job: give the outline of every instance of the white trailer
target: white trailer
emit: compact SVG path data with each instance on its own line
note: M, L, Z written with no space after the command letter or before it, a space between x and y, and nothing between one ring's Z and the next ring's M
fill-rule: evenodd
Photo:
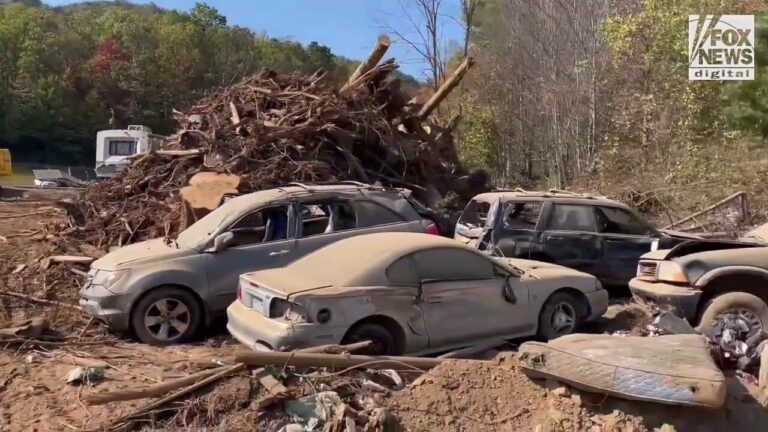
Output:
M130 125L126 130L105 130L97 132L96 153L96 163L95 170L98 178L109 178L116 177L130 162L129 158L138 154L146 153L160 148L166 140L164 136L152 133L150 128L140 125Z

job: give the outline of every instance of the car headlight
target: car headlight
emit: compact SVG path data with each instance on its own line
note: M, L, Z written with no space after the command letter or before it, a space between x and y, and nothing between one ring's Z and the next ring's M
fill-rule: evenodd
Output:
M128 273L128 269L124 270L111 271L101 270L97 270L92 279L91 284L103 286L104 288L108 289L111 287L119 280Z
M659 263L656 275L657 280L669 282L688 283L688 278L682 266L675 262L671 261L663 261Z

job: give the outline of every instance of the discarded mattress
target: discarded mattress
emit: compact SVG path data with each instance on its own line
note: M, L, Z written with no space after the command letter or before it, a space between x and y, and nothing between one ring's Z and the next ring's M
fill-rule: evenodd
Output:
M689 406L719 407L724 404L726 395L725 378L711 357L706 339L702 336L688 334L651 337L623 337L607 335L576 334L558 338L547 343L527 342L522 345L519 351L520 364L526 374L533 378L553 378L585 391L602 393L621 398Z

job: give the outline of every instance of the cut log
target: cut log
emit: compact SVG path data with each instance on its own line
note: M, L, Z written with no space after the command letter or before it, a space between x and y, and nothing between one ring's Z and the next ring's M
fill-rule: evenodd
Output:
M193 176L189 181L189 185L181 189L181 196L184 207L184 227L188 227L197 220L218 207L226 194L237 193L241 180L239 176L228 174L220 174L212 172L202 172Z
M44 258L41 265L44 270L49 268L52 263L82 264L87 265L91 264L96 259L92 257L78 256L49 256L51 257Z
M340 93L344 93L355 87L356 81L365 74L375 67L387 51L391 43L390 38L385 35L380 35L376 44L366 60L362 62L349 78L344 86L340 89Z
M421 121L425 120L440 104L460 82L466 73L472 66L474 63L474 59L470 57L466 57L462 62L446 81L441 85L435 93L419 111L416 118Z
M284 366L313 367L326 367L338 369L361 367L368 369L384 369L407 370L420 369L425 371L442 363L448 359L408 357L384 356L342 355L293 352L244 352L236 355L235 360L240 363L255 366L278 365Z

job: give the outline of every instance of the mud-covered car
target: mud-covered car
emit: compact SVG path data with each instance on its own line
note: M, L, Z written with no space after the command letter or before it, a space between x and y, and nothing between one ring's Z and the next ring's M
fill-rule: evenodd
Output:
M541 192L519 190L496 191L478 195L467 205L457 223L454 238L467 245L500 256L520 258L549 262L576 269L596 276L606 286L626 286L635 273L639 256L656 248L667 248L696 236L656 229L627 206L619 202L602 197L561 191Z
M633 298L641 303L654 305L671 310L689 321L703 331L705 327L720 318L737 319L747 325L749 334L755 334L768 328L768 224L751 232L737 241L689 241L670 249L653 251L642 256L637 267L637 275L629 283Z
M99 259L92 264L88 279L81 291L80 304L87 313L108 324L109 328L118 331L133 331L141 341L159 345L182 342L189 339L214 316L222 314L234 299L239 275L251 271L279 267L331 243L348 237L379 232L400 231L438 234L434 223L420 214L408 190L379 187L350 182L335 184L310 185L294 184L232 198L172 239L156 239L122 247Z
M241 275L237 299L228 309L228 330L238 341L255 350L286 350L326 344L350 343L363 340L373 340L374 352L386 354L428 354L496 338L513 338L537 335L549 339L573 332L580 323L601 317L607 308L608 294L593 276L560 266L523 260L493 257L443 237L409 233L382 233L349 238L325 247L281 269L267 270Z

